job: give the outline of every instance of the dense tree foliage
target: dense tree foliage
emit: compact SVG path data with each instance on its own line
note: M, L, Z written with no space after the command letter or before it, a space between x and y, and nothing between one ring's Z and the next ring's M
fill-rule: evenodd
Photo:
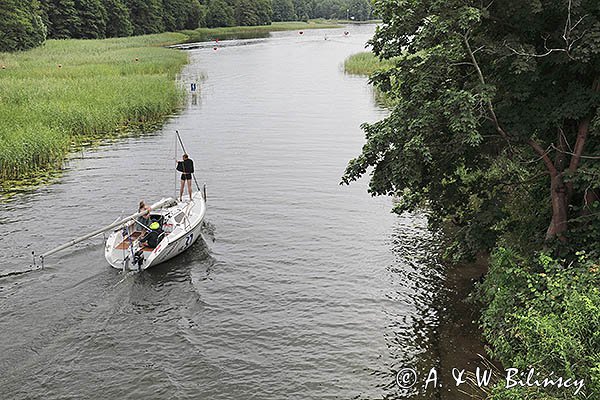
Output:
M163 17L164 29L168 31L175 31L185 29L192 29L198 27L198 23L200 19L201 11L201 6L198 0L162 0L163 6Z
M72 30L78 23L77 9L76 9L74 0L41 0L41 2L43 13L42 17L47 25L48 35L49 38L60 39L64 39L73 37Z
M370 19L372 9L370 5L367 1L361 0L349 0L347 12L347 14L356 20L366 20Z
M162 0L127 0L127 4L130 11L131 18L134 28L134 34L139 35L153 33L158 33L164 31L164 26L162 12Z
M364 126L367 140L360 155L349 163L342 182L348 183L370 172L370 192L374 195L394 195L397 213L428 207L432 227L443 227L450 241L447 254L457 257L491 249L490 271L478 291L483 304L481 326L493 356L507 367L528 368L533 365L543 376L586 377L585 390L576 397L573 392L527 387L507 391L501 385L492 389L491 400L600 398L600 311L599 273L600 237L600 3L596 0L507 0L503 1L447 0L380 0L375 5L384 22L371 42L375 53L393 65L372 75L372 81L394 102L388 118Z
M206 0L207 15L206 26L212 27L223 26L228 26L232 24L245 25L268 24L271 20L276 21L306 20L318 18L366 20L372 18L373 10L369 0ZM234 22L229 18L233 12Z
M3 35L0 39L0 47L7 49L27 48L42 43L47 33L48 38L58 39L77 38L97 38L129 36L133 34L142 34L198 28L204 20L204 9L198 0L38 0L16 1L10 0L0 3L0 15L7 16L1 22L8 23L2 30Z
M273 12L270 0L236 0L234 7L236 24L242 26L269 25L271 22Z
M75 25L71 27L71 37L95 39L98 38L104 38L106 34L107 13L104 6L100 0L75 0L75 6L77 13Z
M133 25L130 20L129 11L122 0L104 0L104 3L106 11L106 37L123 37L133 35Z
M46 34L46 27L43 22L41 16L40 6L37 0L4 0L0 9L0 51L9 51L24 50L39 45L45 40Z
M295 12L294 4L293 4L292 0L273 0L272 4L273 14L273 21L292 21L297 19Z
M0 49L22 49L41 44L47 35L51 39L119 37L198 28L203 25L209 27L267 25L274 21L306 20L313 18L323 18L364 20L371 17L372 11L369 0L26 0L22 1L6 0L0 3L0 23L2 28L0 39Z
M216 27L235 26L234 8L231 6L223 0L210 0L208 7L207 13L205 18L206 26L210 28Z
M206 8L201 4L199 0L190 0L189 5L187 17L185 24L185 29L195 29L201 26L205 26L205 18Z
M310 18L350 19L360 21L371 19L373 16L373 9L370 1L366 0L311 0L307 5L308 14Z
M491 355L505 366L527 371L534 365L537 376L559 376L572 379L585 379L585 385L576 396L573 391L548 388L545 394L540 393L543 389L536 387L521 387L507 390L501 384L494 388L491 395L485 398L492 400L551 400L600 399L600 320L600 276L598 263L583 253L566 269L563 260L557 260L545 254L534 257L524 257L508 249L498 248L492 256L489 271L484 282L477 290L478 296L485 304L481 321L482 331L490 346Z
M297 19L302 21L306 21L310 18L317 18L319 17L313 15L312 11L306 1L307 0L292 0L293 2L294 8L294 12L296 16Z
M546 2L513 0L500 3L456 0L441 2L432 0L400 1L385 0L378 3L385 23L377 32L372 42L376 55L395 60L395 67L374 77L374 83L398 101L390 116L383 121L365 126L367 142L361 155L349 163L344 182L355 180L373 166L370 189L373 194L392 194L398 196L397 211L413 210L426 203L434 210L433 222L451 222L460 234L455 244L468 251L491 248L501 239L531 247L549 246L549 240L563 252L582 246L600 251L598 208L600 184L600 122L597 111L600 101L600 9L596 1L550 1Z

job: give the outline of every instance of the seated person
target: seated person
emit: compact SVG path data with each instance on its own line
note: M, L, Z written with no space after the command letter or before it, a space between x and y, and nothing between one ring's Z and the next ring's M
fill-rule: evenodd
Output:
M152 222L149 227L150 229L140 240L140 246L146 246L150 248L156 248L162 239L164 234L160 225L158 222Z
M144 200L140 200L139 206L138 213L145 211L146 211L144 215L139 216L136 220L136 224L135 226L136 230L142 230L140 231L148 230L149 225L151 224L150 215L151 208L147 205L145 204Z

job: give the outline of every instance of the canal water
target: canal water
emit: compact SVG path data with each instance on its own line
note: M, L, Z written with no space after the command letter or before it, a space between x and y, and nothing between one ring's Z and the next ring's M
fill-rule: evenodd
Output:
M105 263L102 236L46 259L45 270L0 278L0 399L345 399L444 398L445 389L400 389L395 374L403 368L415 368L421 381L425 372L441 363L439 325L444 313L444 270L434 257L439 242L426 229L425 215L391 215L392 199L370 197L366 179L347 187L338 185L347 161L358 154L365 139L359 124L381 120L387 113L377 105L365 78L344 75L342 63L347 56L363 50L375 27L351 26L343 29L277 33L266 39L225 43L189 51L190 63L179 77L183 86L198 82L198 94L189 96L186 106L159 130L103 144L72 156L63 174L53 183L0 204L0 274L28 269L32 251L39 253L135 211L140 198L150 202L175 194L175 129L179 131L196 166L198 181L207 184L208 210L203 239L181 256L140 274L124 274Z

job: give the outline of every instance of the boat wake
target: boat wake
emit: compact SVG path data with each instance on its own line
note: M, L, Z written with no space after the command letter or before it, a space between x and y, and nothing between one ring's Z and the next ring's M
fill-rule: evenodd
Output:
M30 269L17 271L12 271L5 273L0 274L0 279L15 276L21 275L42 270L42 266L35 266L37 267L30 266Z

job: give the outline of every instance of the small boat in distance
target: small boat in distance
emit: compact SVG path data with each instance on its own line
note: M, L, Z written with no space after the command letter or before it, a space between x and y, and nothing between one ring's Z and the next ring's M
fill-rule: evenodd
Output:
M172 198L166 198L151 206L149 214L149 219L152 224L157 223L159 235L158 243L154 249L142 242L146 229L134 219L130 219L117 227L109 236L105 244L105 258L112 267L124 270L144 270L168 260L180 254L192 246L201 234L201 229L206 210L206 201L205 190L195 192L190 201L178 201Z

